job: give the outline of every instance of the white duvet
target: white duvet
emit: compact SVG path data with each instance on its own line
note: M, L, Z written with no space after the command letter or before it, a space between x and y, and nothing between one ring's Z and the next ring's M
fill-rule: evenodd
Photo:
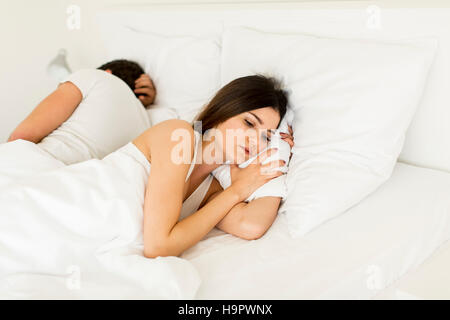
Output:
M196 269L189 261L176 257L159 257L155 259L146 259L142 253L142 210L146 181L142 173L143 167L130 155L116 151L102 160L91 160L66 167L60 162L52 158L32 143L19 140L0 146L0 298L95 298L193 299L200 284L200 278Z

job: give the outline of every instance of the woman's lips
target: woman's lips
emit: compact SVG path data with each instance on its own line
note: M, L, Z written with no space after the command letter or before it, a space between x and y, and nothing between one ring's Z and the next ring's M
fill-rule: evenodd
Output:
M241 146L243 148L247 155L251 154L250 153L248 148Z

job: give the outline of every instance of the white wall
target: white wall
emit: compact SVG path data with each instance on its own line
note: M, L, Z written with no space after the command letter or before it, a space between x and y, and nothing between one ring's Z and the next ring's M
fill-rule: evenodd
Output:
M68 62L73 70L89 67L97 67L105 62L104 51L99 39L94 19L97 12L105 7L127 3L123 0L41 0L37 1L25 0L0 0L0 39L1 43L0 58L0 143L5 141L17 124L28 115L31 110L47 95L55 88L56 82L46 74L46 67L49 62L57 53L59 48L66 48L68 52ZM69 30L66 24L68 17L66 10L71 5L78 5L81 10L81 30ZM197 0L168 0L164 1L152 0L133 0L133 3L139 5L153 3L161 3L186 4L194 2L199 3L210 3L215 1ZM431 1L421 0L410 1L402 0L380 1L386 6L400 5L417 6L429 6ZM236 3L269 2L258 0L220 0L221 3ZM441 6L449 5L447 0L436 0L432 2ZM309 0L313 3L328 6L334 2L324 2ZM283 2L305 2L308 0L293 0Z

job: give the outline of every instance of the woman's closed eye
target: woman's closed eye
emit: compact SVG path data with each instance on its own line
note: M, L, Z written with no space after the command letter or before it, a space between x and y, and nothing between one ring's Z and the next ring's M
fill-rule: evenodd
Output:
M246 120L244 120L249 127L254 127L253 123L252 123L249 121L245 119Z
M267 135L263 134L262 133L262 137L266 142L270 142L271 140ZM247 120L247 119L243 120L245 121L246 125L250 127L254 127L254 124ZM263 132L265 131L263 130L262 130Z

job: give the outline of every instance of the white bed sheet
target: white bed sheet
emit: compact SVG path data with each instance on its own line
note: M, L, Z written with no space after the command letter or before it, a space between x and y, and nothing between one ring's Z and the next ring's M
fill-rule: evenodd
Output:
M374 193L342 215L324 224L304 237L294 240L289 237L284 214L279 215L272 226L264 236L258 240L246 241L214 229L199 243L185 252L181 257L190 260L199 271L202 282L195 299L370 299L412 268L420 264L450 237L450 174L435 170L397 163L393 176Z
M145 161L135 156L138 150L127 145L101 160L95 159L67 166L56 160L29 141L17 140L0 146L0 299L193 299L201 282L198 272L189 261L172 256L147 259L143 256L142 208L149 167L144 167Z

